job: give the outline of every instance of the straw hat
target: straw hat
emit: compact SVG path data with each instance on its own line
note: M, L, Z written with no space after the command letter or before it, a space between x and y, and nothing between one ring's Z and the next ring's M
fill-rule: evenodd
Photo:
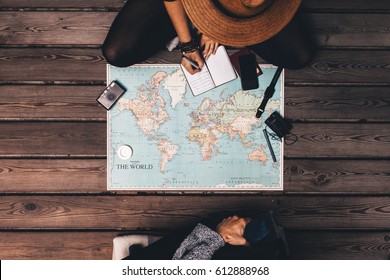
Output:
M301 0L182 0L186 12L192 22L200 31L216 41L224 45L240 47L253 45L264 41L275 35L280 31L288 24L295 14L300 6Z

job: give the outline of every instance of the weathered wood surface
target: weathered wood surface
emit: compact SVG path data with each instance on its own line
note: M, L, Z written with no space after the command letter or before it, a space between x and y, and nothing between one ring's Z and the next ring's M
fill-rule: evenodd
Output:
M80 260L86 259L88 260L111 259L112 255L113 242L112 239L120 234L116 232L0 232L0 259L5 260L71 260L75 259Z
M0 30L0 44L7 45L73 45L81 44L88 45L101 45L117 13L115 12L16 12L0 12L0 16L2 19Z
M101 122L49 122L45 123L37 122L2 122L0 126L0 144L2 148L0 156L7 157L39 156L50 157L77 157L90 156L104 157L106 153L106 124ZM325 157L342 158L390 158L390 127L386 124L330 123L294 123L292 133L296 135L296 142L285 147L285 157L306 157L321 158Z
M99 49L68 48L46 48L30 49L7 48L1 49L0 58L0 81L14 82L23 81L42 81L47 82L60 81L64 82L68 81L79 82L87 81L93 83L104 83L106 79L106 63ZM320 50L310 65L300 70L286 70L286 85L329 85L372 84L389 86L390 66L390 57L387 51L352 50L347 52L339 50ZM162 51L144 62L147 63L179 63L180 57L177 52Z
M306 232L296 231L286 233L291 253L292 259L311 260L315 259L322 260L386 260L390 259L390 232L388 231L381 232L357 231L310 231Z
M90 83L100 82L102 85L106 79L106 63L99 49L87 49L73 48L69 49L59 48L46 48L28 49L30 48L16 49L12 48L10 49L1 49L0 56L0 73L1 81L43 81L47 82L60 81L87 81Z
M50 157L72 157L76 156L81 157L89 156L106 157L106 123L85 122L81 123L73 122L50 122L46 123L36 122L0 122L0 145L1 147L0 156L10 157L19 156L32 156L37 157L41 156Z
M351 47L355 48L366 47L384 47L388 48L390 44L390 31L388 27L390 24L390 19L389 14L346 14L342 13L338 14L324 13L311 14L304 14L310 25L312 32L315 36L318 45L322 47Z
M127 0L90 0L86 1L74 0L19 0L17 1L13 0L0 0L0 9L14 9L27 8L40 9L44 8L51 9L56 9L60 8L73 9L96 8L119 9ZM328 10L358 11L366 12L371 10L378 11L390 11L390 5L388 1L380 0L326 0L328 1L320 0L303 0L303 8L319 11Z
M0 193L38 193L42 192L51 193L98 193L107 192L106 185L106 159L71 159L73 160L65 159L2 159L0 162Z
M286 84L301 84L308 85L313 84L334 85L338 85L342 84L346 85L368 83L376 84L389 86L390 66L389 68L390 59L387 51L348 50L350 51L319 51L311 63L306 67L299 70L286 71Z
M110 259L112 255L112 239L120 233L114 231L104 232L41 232L0 232L0 259L4 260L11 259L20 259L48 260L85 259L93 260L104 259ZM363 231L286 231L286 235L292 259L321 259L325 260L329 259L338 260L371 260L388 259L390 256L390 232Z
M10 9L33 8L36 9L42 8L51 9L65 8L69 9L102 8L114 8L118 9L122 7L126 0L85 0L87 1L79 0L33 0L35 1L27 0L0 0L0 8L5 9L3 10Z
M237 213L245 215L255 215L267 210L273 210L276 218L285 228L312 229L336 228L349 229L384 229L390 227L390 200L388 196L378 197L332 196L269 196L253 195L231 196L131 196L124 195L115 196L6 196L0 197L0 217L2 229L95 229L168 231L192 225L196 222L209 217L231 213Z
M0 163L0 193L55 193L92 194L106 193L106 159L3 159ZM284 164L284 193L297 194L390 194L390 174L387 160L319 160L285 159Z
M95 100L105 87L103 85L99 86L74 86L72 85L66 86L28 85L0 85L0 103L1 113L0 120L54 120L101 121L105 121L107 113Z
M369 194L390 194L390 172L388 160L314 160L297 160L293 159L284 161L284 190L289 193L314 193L323 194L332 193Z
M389 170L390 145L389 114L390 62L389 49L390 1L374 0L303 0L303 14L310 21L320 48L311 64L302 70L286 71L285 116L294 120L293 132L297 137L297 143L285 146L284 177L284 192L268 192L247 194L179 193L165 193L107 192L106 187L106 113L94 100L106 83L106 65L99 48L113 18L125 0L35 0L0 0L0 194L0 259L111 259L112 237L124 233L171 232L204 218L233 211L243 210L247 213L255 214L263 210L273 209L277 218L287 229L287 235L294 259L389 259L389 211L390 207ZM144 63L179 63L180 55L163 51Z
M106 193L106 159L50 159L2 159L0 163L0 193L65 193L82 194L86 193L93 194ZM284 189L285 193L309 194L390 194L390 174L387 160L317 160L285 159L284 164Z
M0 44L6 45L89 45L100 46L103 42L111 24L118 12L49 12L45 11L39 12L10 11L8 12L0 12L0 16L2 20L0 24ZM318 45L322 47L388 47L390 44L390 31L388 27L390 23L390 17L386 14L362 14L318 13L303 13L315 36Z
M0 99L1 113L0 120L53 120L106 121L106 111L94 101L103 89L104 85L92 86L86 86L70 85L66 86L56 85L0 85ZM390 88L386 87L324 87L285 87L285 116L290 119L304 121L378 121L385 122L390 120L389 106L390 102Z
M87 259L91 260L98 259L110 259L112 256L112 239L122 233L113 231L105 232L56 232L0 232L0 259L4 260L11 259L45 259L59 259L63 260L70 259ZM344 231L286 231L286 235L291 255L293 259L331 259L364 260L387 259L390 257L390 232Z
M364 158L389 158L390 154L390 126L385 124L327 123L297 123L293 125L292 133L296 135L298 140L293 144L289 146L285 146L285 157L315 157Z
M325 0L327 1L321 0L303 0L303 7L307 9L319 11L328 10L332 11L336 10L352 12L362 12L366 13L371 11L375 11L390 12L390 5L389 1L377 0Z
M332 87L285 87L285 117L296 120L308 121L390 121L390 87L350 87L346 86Z

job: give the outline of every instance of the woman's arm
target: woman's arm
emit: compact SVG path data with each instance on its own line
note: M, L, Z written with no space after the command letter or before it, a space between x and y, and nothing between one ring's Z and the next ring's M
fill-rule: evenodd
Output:
M211 259L215 252L219 249L225 245L225 243L221 235L202 224L197 224L193 231L184 239L180 246L176 251L173 257L174 260L206 260Z
M177 33L180 42L187 42L191 41L192 37L188 22L188 19L181 1L179 0L175 0L177 1L164 1L165 6L169 16L170 16L173 25Z
M183 6L181 0L174 1L164 1L165 6L169 16L170 16L173 25L176 31L178 36L181 43L186 43L192 41L192 36L188 21L188 19ZM186 52L184 55L193 61L197 63L200 68L202 68L204 64L203 59L198 50L194 50L193 52ZM196 69L195 69L186 61L182 59L182 63L186 70L192 74L201 71Z
M173 259L202 260L211 259L215 252L225 245L225 243L236 246L246 246L249 244L243 235L246 225L251 221L247 218L240 218L234 214L234 216L225 218L218 225L215 231L202 224L198 224L194 229L184 240L174 254Z

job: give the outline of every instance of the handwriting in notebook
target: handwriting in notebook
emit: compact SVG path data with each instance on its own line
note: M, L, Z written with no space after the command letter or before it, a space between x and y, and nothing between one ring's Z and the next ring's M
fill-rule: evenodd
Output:
M217 51L215 55L213 55L206 61L201 71L193 75L192 75L183 67L181 67L193 94L196 96L207 91L212 89L220 85L230 81L236 79L237 76L228 56L226 49L222 46L220 46Z

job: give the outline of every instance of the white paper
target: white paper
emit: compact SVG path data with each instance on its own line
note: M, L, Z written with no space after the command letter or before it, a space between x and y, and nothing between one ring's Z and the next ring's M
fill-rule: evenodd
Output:
M206 66L204 65L200 72L197 73L192 75L183 67L181 67L186 77L187 81L189 84L192 92L194 96L196 96L207 91L216 87Z
M183 67L181 67L186 77L192 91L193 95L197 96L198 95L237 78L236 73L232 65L229 57L224 46L219 46L215 55L211 55L208 60L205 61L205 64L201 70L202 71L192 75Z
M219 46L215 55L211 55L206 62L208 69L215 84L216 87L237 78L237 76L224 46Z

